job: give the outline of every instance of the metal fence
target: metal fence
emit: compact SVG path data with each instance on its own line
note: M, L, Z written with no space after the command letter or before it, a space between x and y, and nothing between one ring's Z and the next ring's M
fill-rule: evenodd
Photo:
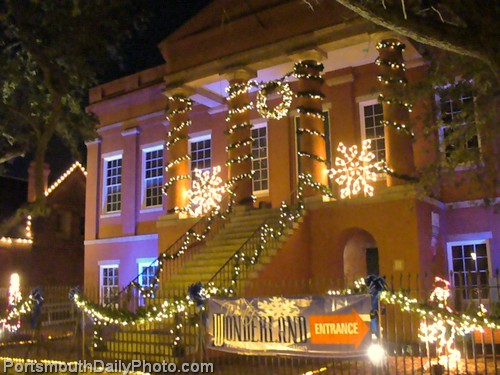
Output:
M4 334L0 343L0 357L62 360L67 361L79 359L99 359L110 362L119 359L124 361L139 360L150 362L166 361L179 363L192 362L212 362L216 374L398 374L498 374L500 365L500 332L487 330L483 333L476 332L455 338L454 347L460 354L461 358L456 368L450 360L437 367L439 354L436 345L423 342L419 338L419 329L422 319L413 312L402 311L399 305L382 304L380 309L381 341L387 354L382 366L374 367L367 357L361 357L354 360L338 360L331 358L288 357L282 356L252 356L228 354L208 349L204 321L196 306L161 322L152 321L138 326L123 326L117 325L95 326L68 302L68 287L45 289L45 299L38 329L32 329L28 317L23 320L21 330L14 334ZM351 283L344 280L271 280L265 281L257 279L248 284L245 292L246 296L281 296L325 294L329 290L340 290ZM471 312L481 304L486 305L493 313L498 311L498 275L490 277L487 285L461 285L457 288L452 288L449 304L453 311ZM397 275L386 278L389 290L400 291L423 302L427 301L432 290L433 278L405 275ZM187 292L171 289L171 294L147 300L147 306L159 306L166 300ZM97 300L98 290L88 290L83 292L87 298ZM472 295L480 297L475 299L464 298Z

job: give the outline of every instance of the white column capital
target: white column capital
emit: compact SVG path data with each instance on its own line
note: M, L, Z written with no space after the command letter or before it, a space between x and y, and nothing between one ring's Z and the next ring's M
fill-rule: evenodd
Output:
M167 87L162 93L167 97L180 96L189 97L194 94L194 88L190 86L186 85L181 85L183 86L171 87Z
M255 70L247 68L248 67L238 67L240 68L235 68L227 71L227 72L222 74L222 77L230 82L236 80L248 81L249 80L257 77L257 73Z
M325 59L327 58L327 52L320 48L316 47L312 48L295 51L289 54L289 56L293 61L297 62L302 61L306 61L310 60L320 62Z

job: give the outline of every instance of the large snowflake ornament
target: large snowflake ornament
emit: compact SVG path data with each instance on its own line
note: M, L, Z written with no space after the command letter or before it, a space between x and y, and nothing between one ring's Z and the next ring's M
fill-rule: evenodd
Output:
M371 147L371 140L367 139L362 142L362 146L359 152L358 146L354 145L348 148L341 142L337 147L337 151L341 153L343 157L337 156L335 162L335 168L330 169L328 172L330 178L335 178L335 182L341 186L341 199L350 198L354 195L358 195L362 190L365 196L373 196L374 188L367 182L376 180L377 173L380 169L379 163L372 163L376 156L370 151Z
M295 301L289 299L278 297L272 297L265 301L259 301L258 304L259 311L259 315L264 316L270 316L277 321L281 317L286 316L290 316L294 317L300 315L300 310Z
M189 202L187 209L189 215L196 217L203 215L207 213L214 208L219 206L223 195L226 191L226 188L221 179L218 175L221 170L220 166L216 166L210 171L208 170L204 171L197 169L194 170L195 177L193 178L192 189L187 191Z

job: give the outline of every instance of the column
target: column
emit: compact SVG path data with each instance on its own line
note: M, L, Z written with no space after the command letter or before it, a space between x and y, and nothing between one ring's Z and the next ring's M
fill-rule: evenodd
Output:
M379 71L378 79L381 85L381 93L379 99L383 106L385 133L385 142L387 169L387 186L393 186L408 183L414 175L413 142L414 135L408 123L410 106L405 100L405 91L407 83L405 75L405 66L402 53L405 47L402 43L393 38L380 41L376 47L379 52L379 56L376 61Z
M192 108L192 101L188 96L190 91L186 88L176 88L168 97L168 102L166 112L170 125L170 130L167 132L165 150L166 148L166 166L167 176L163 191L166 195L166 205L167 213L173 213L186 207L188 203L186 192L190 189L190 167L189 142L188 129L191 124L189 117L189 113Z
M253 107L253 103L250 101L249 92L251 85L248 80L256 76L254 72L243 69L240 69L233 72L228 75L229 84L227 102L228 100L228 111L226 119L227 125L226 131L228 142L226 149L228 156L226 163L228 170L228 184L231 188L237 205L252 205L253 201L252 196L253 192L252 185L252 145L250 115L250 111Z
M306 198L328 194L328 184L325 133L323 111L322 105L324 96L322 92L323 79L321 75L324 67L320 62L326 55L322 50L314 49L297 54L296 58L300 61L294 65L294 76L298 78L297 109L299 116L300 125L297 130L298 150L299 182L305 183L303 194Z
M138 167L138 154L139 128L133 127L122 131L123 143L122 177L122 200L121 211L123 234L126 235L133 235L136 233L137 203L137 171L141 171Z
M100 182L102 178L102 173L101 168L102 164L101 157L101 139L98 138L92 141L86 142L87 152L87 170L85 204L85 240L94 240L98 238L99 219L99 202L101 201L100 196Z

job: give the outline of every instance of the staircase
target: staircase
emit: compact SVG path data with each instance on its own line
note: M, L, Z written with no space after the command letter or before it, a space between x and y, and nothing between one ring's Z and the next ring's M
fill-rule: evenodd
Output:
M160 287L166 295L175 295L177 291L184 295L187 293L187 288L192 284L200 282L205 286L208 282L248 239L256 231L260 228L264 221L279 218L279 208L265 209L253 209L235 208L236 212L220 232L212 239L207 242L200 252L194 255L192 259L185 263L184 267L177 273L168 278L166 283Z
M255 240L259 238L258 231L264 222L277 222L280 215L280 208L264 209L248 209L236 207L229 220L217 234L206 242L204 246L187 260L179 271L162 279L160 290L162 296L179 297L186 296L188 287L192 284L199 282L205 285L211 280L215 281L216 285L226 285L228 277L227 272L233 269L234 256L239 250L244 249L245 253L250 254ZM177 316L159 323L153 322L136 327L121 328L105 336L106 347L105 351L95 353L95 357L109 361L119 359L126 361L136 359L152 362L167 360L173 361L177 357L193 356L198 350L198 328L192 323L188 324ZM242 273L238 281L240 288L244 286L246 280L256 276L261 268L265 266L297 225L295 222L279 240L268 243L265 254L259 258L259 262L251 267L248 272ZM182 337L182 342L177 346L172 344L178 337ZM192 311L188 311L188 316L194 316L197 308L193 306ZM161 303L157 298L147 302L152 304Z

